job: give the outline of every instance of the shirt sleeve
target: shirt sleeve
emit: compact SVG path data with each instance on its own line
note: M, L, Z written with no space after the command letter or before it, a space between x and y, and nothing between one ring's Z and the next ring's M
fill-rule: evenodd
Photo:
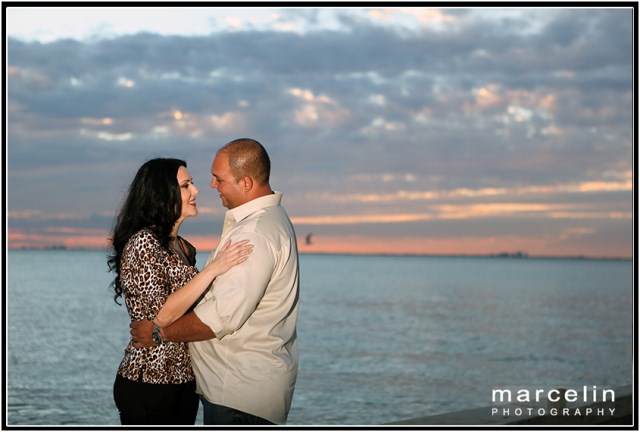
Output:
M209 295L194 310L199 319L213 330L218 340L240 328L252 314L260 302L271 279L276 261L274 248L261 234L243 232L231 237L233 244L247 238L253 246L253 250L246 261L232 268L215 279Z
M153 320L165 302L168 295L167 285L168 281L165 267L166 258L157 239L151 232L141 232L131 237L123 252L121 271L121 281L129 314L133 320Z

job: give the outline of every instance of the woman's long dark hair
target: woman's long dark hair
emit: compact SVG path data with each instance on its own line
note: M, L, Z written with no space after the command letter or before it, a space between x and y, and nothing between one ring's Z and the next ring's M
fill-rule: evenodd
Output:
M120 267L123 250L130 237L143 228L149 228L156 234L162 247L168 250L171 232L175 224L181 215L182 206L180 189L177 179L177 173L181 165L186 167L186 161L170 158L157 158L148 161L141 166L131 184L128 193L120 211L116 218L112 236L112 249L107 261L110 271L115 271L116 275L111 285L115 292L114 301L118 304L118 298L122 296L122 289L120 279Z

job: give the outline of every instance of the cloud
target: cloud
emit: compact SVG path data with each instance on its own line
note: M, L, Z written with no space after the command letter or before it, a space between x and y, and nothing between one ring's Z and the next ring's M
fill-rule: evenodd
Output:
M254 136L266 145L273 160L273 186L285 192L288 211L304 222L301 227L375 224L369 235L386 235L383 226L395 233L402 224L422 232L440 221L513 216L523 225L522 217L594 219L587 228L599 232L595 224L610 216L630 231L633 131L632 9L520 8L483 10L470 8L301 8L258 10L229 10L207 17L208 31L163 33L139 24L139 31L108 32L109 37L71 38L35 42L13 36L9 25L7 77L8 205L10 226L17 228L36 220L15 215L39 214L40 223L62 220L55 215L80 215L88 225L92 215L114 213L137 167L149 157L174 156L186 159L209 209L219 204L215 194L207 193L211 158L218 147L237 136ZM223 210L202 214L202 222L192 222L193 236L214 232ZM558 229L554 233L567 241L579 240ZM545 206L546 211L534 212L533 205Z

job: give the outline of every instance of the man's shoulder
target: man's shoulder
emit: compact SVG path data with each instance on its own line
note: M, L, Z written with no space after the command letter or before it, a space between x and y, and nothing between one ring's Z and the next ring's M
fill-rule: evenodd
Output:
M290 225L291 222L285 209L280 205L266 207L258 210L247 219L254 219L255 221L257 230L269 230L273 228L281 226L284 227Z
M281 242L283 236L289 237L294 235L293 226L286 212L281 206L263 208L253 213L241 221L237 224L235 230L238 235L258 236L263 237L268 243L277 243Z

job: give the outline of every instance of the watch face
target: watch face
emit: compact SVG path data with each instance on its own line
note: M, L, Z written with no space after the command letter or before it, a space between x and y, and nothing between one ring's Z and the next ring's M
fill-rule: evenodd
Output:
M152 339L155 344L158 345L162 344L162 339L158 331L156 330L154 330L152 334Z

